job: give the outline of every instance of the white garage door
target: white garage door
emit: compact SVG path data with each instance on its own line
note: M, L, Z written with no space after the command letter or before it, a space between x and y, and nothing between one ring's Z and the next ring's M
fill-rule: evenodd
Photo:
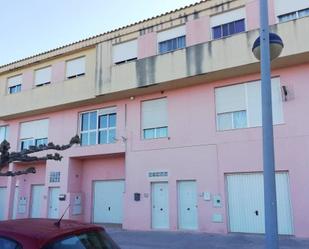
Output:
M94 202L93 223L107 223L122 224L123 220L123 202L124 184L124 180L117 180L113 181L94 181Z
M0 187L0 220L4 220L5 211L6 195L6 187Z
M265 233L264 222L264 205L263 182L263 175L260 173L253 173L251 174L235 174L227 176L228 199L229 217L230 231L233 232L256 233ZM278 216L278 228L279 234L286 234L288 235L293 234L292 223L290 199L289 188L289 181L287 173L276 173L277 204Z

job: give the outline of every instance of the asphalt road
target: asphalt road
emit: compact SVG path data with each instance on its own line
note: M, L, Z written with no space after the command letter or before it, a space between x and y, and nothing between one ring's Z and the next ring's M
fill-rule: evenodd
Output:
M180 232L161 232L153 231L149 232L127 231L119 229L111 228L106 230L122 249L189 249L252 249L250 248L259 249L264 249L264 237L261 235L233 234L223 235L200 233ZM297 239L295 237L283 236L280 239L280 249L309 249L309 240Z

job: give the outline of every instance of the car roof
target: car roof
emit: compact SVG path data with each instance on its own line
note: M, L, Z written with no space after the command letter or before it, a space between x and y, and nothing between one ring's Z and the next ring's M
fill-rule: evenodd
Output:
M103 228L92 224L86 224L71 220L62 220L59 227L54 224L58 220L53 219L19 219L15 220L0 221L0 236L4 236L15 240L19 242L23 242L23 240L30 240L40 248L51 241L61 237L65 237L73 234L77 234L93 230L103 230Z

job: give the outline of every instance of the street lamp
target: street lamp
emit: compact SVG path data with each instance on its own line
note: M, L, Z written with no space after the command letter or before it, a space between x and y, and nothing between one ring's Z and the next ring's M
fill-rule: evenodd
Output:
M263 141L263 166L264 188L265 225L266 245L266 249L278 249L278 232L277 209L276 192L275 169L274 147L273 128L272 110L271 89L271 76L270 61L278 57L283 49L283 43L280 37L273 33L269 33L268 12L268 5L267 0L260 0L260 37L255 40L252 51L257 59L261 61L261 81L262 103L262 119Z

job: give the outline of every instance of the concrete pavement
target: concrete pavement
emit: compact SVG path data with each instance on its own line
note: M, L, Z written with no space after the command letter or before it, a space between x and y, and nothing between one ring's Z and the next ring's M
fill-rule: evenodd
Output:
M154 231L146 232L121 230L117 228L108 228L107 231L111 236L119 245L123 249L197 249L247 249L251 248L258 249L264 249L264 237L261 235L235 234L230 234L224 235L200 233L182 232L162 232ZM309 249L309 240L299 239L289 236L282 236L280 239L280 249Z

